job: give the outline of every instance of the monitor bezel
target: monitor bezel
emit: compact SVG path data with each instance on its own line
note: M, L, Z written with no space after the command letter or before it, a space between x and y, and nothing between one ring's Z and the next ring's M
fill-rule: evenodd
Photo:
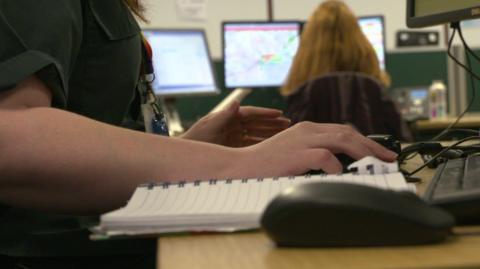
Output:
M407 17L406 19L408 28L419 28L438 25L465 20L480 18L480 5L473 7L465 9L448 12L446 12L425 16L421 16L419 17L415 16L415 0L407 0Z
M209 60L209 64L214 84L214 90L193 92L189 92L175 93L166 94L155 92L155 95L161 98L188 97L186 96L208 96L219 95L221 92L213 63L213 60L209 44L205 30L201 28L160 28L157 27L153 28L142 28L141 31L143 34L143 31L159 31L168 33L169 32L197 32L202 35Z
M300 20L277 20L273 21L255 20L229 20L225 21L222 21L221 27L222 41L222 59L223 65L224 81L224 85L226 89L230 90L238 88L258 89L273 88L277 88L282 87L283 83L279 85L264 85L260 86L256 85L234 86L228 86L227 83L226 73L225 54L226 45L225 38L225 26L228 24L277 24L288 23L297 24L299 28L298 29L298 34L300 38L302 28L302 24Z
M379 18L381 19L382 27L383 44L384 52L383 50L384 64L384 68L382 69L381 65L380 65L380 69L383 71L386 71L387 69L387 49L386 38L387 40L386 31L386 20L384 15L380 14L376 15L373 15L357 16L357 21L358 23L361 28L360 23L359 21L362 19L375 19ZM379 65L380 63L380 61L379 60Z

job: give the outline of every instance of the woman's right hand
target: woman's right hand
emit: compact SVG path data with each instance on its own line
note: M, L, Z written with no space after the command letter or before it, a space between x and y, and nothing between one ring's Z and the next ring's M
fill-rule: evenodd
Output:
M360 159L367 156L374 156L385 161L392 162L396 160L396 154L370 139L362 135L348 125L330 124L321 124L309 122L301 122L286 130L258 144L257 144L244 149L249 152L246 154L250 159L245 162L251 164L250 169L252 176L262 175L265 176L282 176L303 174L311 170L322 170L330 174L342 172L342 165L335 156L335 154L344 153L355 159Z

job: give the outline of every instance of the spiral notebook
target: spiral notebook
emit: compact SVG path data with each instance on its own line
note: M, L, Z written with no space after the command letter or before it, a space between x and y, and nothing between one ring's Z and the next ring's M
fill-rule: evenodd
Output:
M330 175L313 175L272 178L242 179L234 180L216 180L156 184L146 184L138 187L125 207L101 216L100 225L93 230L93 238L120 236L147 235L182 232L229 232L259 228L261 215L270 201L283 190L293 185L316 181L327 182L343 182L368 185L385 189L402 191L406 190L415 191L410 184L407 184L401 172L381 175L358 175L352 174Z

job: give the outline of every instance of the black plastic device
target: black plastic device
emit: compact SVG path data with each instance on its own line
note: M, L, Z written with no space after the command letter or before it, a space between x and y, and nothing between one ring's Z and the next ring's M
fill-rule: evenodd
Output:
M410 245L432 243L442 241L449 235L454 224L454 220L452 216L443 210L430 206L414 193L390 191L364 185L340 183L312 182L295 186L285 191L270 202L263 215L261 221L262 226L269 236L278 246L293 247L367 246Z
M461 21L480 17L480 1L464 0L434 0L436 1L428 0L407 0L407 27L413 28L424 27Z
M480 154L474 154L465 158L461 158L449 160L438 167L435 176L429 184L423 198L430 204L444 209L452 214L455 218L457 223L462 224L480 224Z

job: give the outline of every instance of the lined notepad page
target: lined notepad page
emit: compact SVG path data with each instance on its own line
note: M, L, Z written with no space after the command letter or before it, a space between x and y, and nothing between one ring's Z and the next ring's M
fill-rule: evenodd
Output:
M270 201L283 190L290 186L307 182L321 181L326 182L344 182L375 186L380 188L400 191L409 190L414 191L411 186L407 184L402 174L397 173L382 175L355 175L351 174L333 175L319 175L257 179L200 181L188 183L164 184L152 184L138 187L126 207L101 216L100 228L106 234L114 235L119 234L144 234L191 231L231 231L258 228L260 224L260 216Z

